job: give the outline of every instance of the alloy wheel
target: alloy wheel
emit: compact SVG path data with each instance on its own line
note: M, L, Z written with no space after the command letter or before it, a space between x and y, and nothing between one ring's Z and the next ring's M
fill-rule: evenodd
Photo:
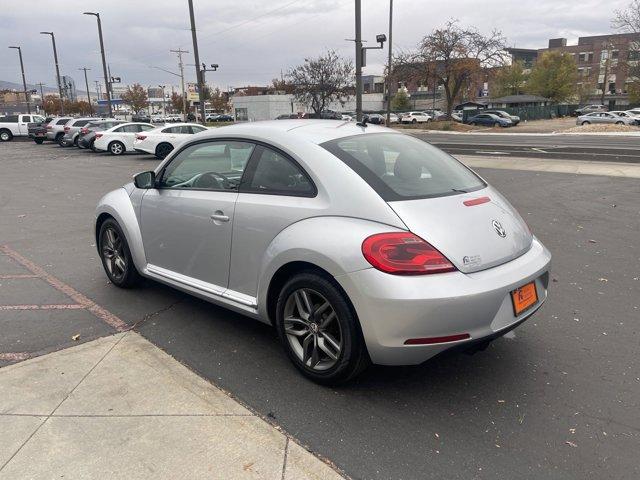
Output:
M319 371L327 370L334 366L342 354L343 346L343 340L342 329L336 313L330 302L321 294L313 289L302 288L292 292L285 303L284 312L284 331L291 348L298 358L306 367Z
M4 132L0 133L0 140L4 141L8 141L10 138L10 134L7 132Z
M123 151L123 147L121 143L117 142L111 145L110 150L114 155L120 155Z
M124 276L127 270L127 262L123 243L119 233L113 228L109 227L104 230L102 240L102 253L106 267L109 273L116 281L120 281Z

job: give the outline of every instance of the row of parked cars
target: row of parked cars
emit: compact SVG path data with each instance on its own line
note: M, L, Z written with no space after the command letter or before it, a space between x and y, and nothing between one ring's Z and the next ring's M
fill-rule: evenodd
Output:
M95 152L108 152L113 155L121 155L128 152L135 152L151 154L160 159L164 158L180 143L189 135L208 130L204 126L194 123L179 123L165 124L160 126L144 122L130 122L113 118L104 118L86 117L82 118L64 117L54 117L43 118L41 122L29 122L28 135L35 143L42 144L47 141L55 143L62 147L69 147L73 146L83 149L89 149Z

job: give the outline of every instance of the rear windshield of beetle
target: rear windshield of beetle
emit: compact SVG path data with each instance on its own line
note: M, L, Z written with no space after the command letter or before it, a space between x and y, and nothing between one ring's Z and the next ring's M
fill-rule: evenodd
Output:
M381 133L344 137L327 142L321 145L354 170L386 201L395 201L411 199L439 197L478 190L487 187L485 183L470 170L446 153L414 137L408 135L388 133Z

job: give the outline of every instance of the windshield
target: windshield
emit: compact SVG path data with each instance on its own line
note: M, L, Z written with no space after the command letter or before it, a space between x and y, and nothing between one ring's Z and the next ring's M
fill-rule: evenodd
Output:
M473 191L486 187L485 183L470 170L446 153L412 136L390 133L360 135L336 139L321 145L349 166L357 173L386 201L393 201L444 196Z

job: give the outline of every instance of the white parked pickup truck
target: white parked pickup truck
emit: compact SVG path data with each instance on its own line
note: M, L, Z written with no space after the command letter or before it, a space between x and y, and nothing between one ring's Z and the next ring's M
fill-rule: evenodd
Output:
M28 124L31 122L43 122L45 118L39 115L21 114L19 115L12 115L0 117L0 141L4 142L12 140L15 136L28 136Z

